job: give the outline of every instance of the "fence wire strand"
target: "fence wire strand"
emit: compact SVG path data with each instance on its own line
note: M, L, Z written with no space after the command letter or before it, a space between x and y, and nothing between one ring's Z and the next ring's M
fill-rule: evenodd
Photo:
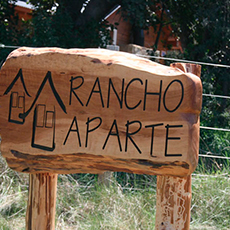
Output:
M225 179L230 180L230 175L226 173L226 174L219 175L215 175L203 174L192 173L192 176L199 177L203 177L208 178L206 177L210 178L208 177L215 178L221 178Z
M209 94L201 94L204 96L213 97L217 98L230 99L230 96L217 95Z
M166 60L173 61L184 62L194 64L206 65L211 66L225 68L230 68L230 65L226 65L214 63L208 63L204 62L192 61L183 59L169 58L165 57L153 56L146 55L136 54L136 56L147 58L152 58Z
M199 154L200 157L213 158L219 159L223 159L230 160L230 157L222 156L213 155L209 155Z
M200 126L200 129L204 129L217 131L221 131L230 132L230 129L218 128L212 127L208 127Z

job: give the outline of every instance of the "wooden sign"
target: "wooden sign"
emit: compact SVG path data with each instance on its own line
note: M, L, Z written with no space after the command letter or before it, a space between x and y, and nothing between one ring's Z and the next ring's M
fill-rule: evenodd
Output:
M20 48L9 55L0 72L0 133L2 138L1 151L11 168L18 171L32 173L38 172L69 173L97 173L105 171L121 171L142 174L174 175L183 177L192 174L198 162L199 128L199 116L201 109L202 88L200 78L192 74L183 72L177 68L167 67L130 54L99 49L72 49L68 50L53 48Z

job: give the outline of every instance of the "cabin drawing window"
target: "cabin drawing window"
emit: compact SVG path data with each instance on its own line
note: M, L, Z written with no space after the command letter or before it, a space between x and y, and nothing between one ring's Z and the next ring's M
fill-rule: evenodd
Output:
M19 115L20 113L24 113L25 111L25 94L19 95L19 93L17 92L12 92L10 96L9 114L8 121L14 123L19 124L23 124L25 120L24 118L20 118Z
M53 151L55 148L55 107L53 107L53 110L47 110L47 106L43 104L39 104L35 106L34 115L33 125L32 136L32 141L31 146L37 148L48 151Z

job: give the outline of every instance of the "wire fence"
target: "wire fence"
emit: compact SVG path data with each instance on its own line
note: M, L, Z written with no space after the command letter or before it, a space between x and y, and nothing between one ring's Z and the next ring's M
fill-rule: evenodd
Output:
M200 129L206 129L210 130L219 131L230 132L230 129L218 128L212 127L208 127L200 126Z
M171 61L181 62L195 64L204 65L217 67L224 68L230 68L230 65L226 65L215 63L209 63L205 62L193 61L184 59L170 58L157 56L145 55L140 54L136 54L137 56L146 58L150 58L159 59Z
M219 68L230 68L230 65L226 65L215 63L211 63L196 61L187 60L183 59L171 58L157 56L145 55L137 54L135 55L141 57L146 58L150 58L166 60L171 61L187 63L203 65L211 66ZM230 160L230 157L218 155L208 152L202 151L206 153L207 154L199 154L200 157L211 158L221 159ZM226 132L230 132L230 129L221 128L211 127L200 126L200 129L204 129L208 130ZM230 96L220 95L207 94L203 93L202 95L206 97L211 97L225 99L230 99ZM2 49L6 48L13 49L19 48L22 46L15 46L0 44L0 50L2 47Z
M4 48L15 49L22 47L20 46L8 46L0 43L0 48Z
M213 178L217 179L215 178L221 178L225 179L230 180L230 178L229 174L225 173L226 174L217 175L203 174L198 174L194 173L191 175L196 177L194 178L193 176L193 179L196 179L200 177L203 178L211 178L209 177Z
M217 95L209 94L203 94L205 93L201 94L204 96L217 98L228 99L230 99L230 96Z

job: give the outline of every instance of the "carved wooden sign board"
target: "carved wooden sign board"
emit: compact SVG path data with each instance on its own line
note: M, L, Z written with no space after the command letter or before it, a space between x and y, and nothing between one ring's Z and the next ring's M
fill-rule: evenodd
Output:
M191 174L197 165L198 157L199 129L199 116L201 108L202 88L200 78L190 73L185 73L178 69L161 65L126 53L97 49L72 49L68 50L53 48L20 48L9 55L0 72L0 133L2 138L1 151L11 168L18 171L31 173L40 172L67 173L99 173L105 171L121 171L142 174L150 174L184 176Z

